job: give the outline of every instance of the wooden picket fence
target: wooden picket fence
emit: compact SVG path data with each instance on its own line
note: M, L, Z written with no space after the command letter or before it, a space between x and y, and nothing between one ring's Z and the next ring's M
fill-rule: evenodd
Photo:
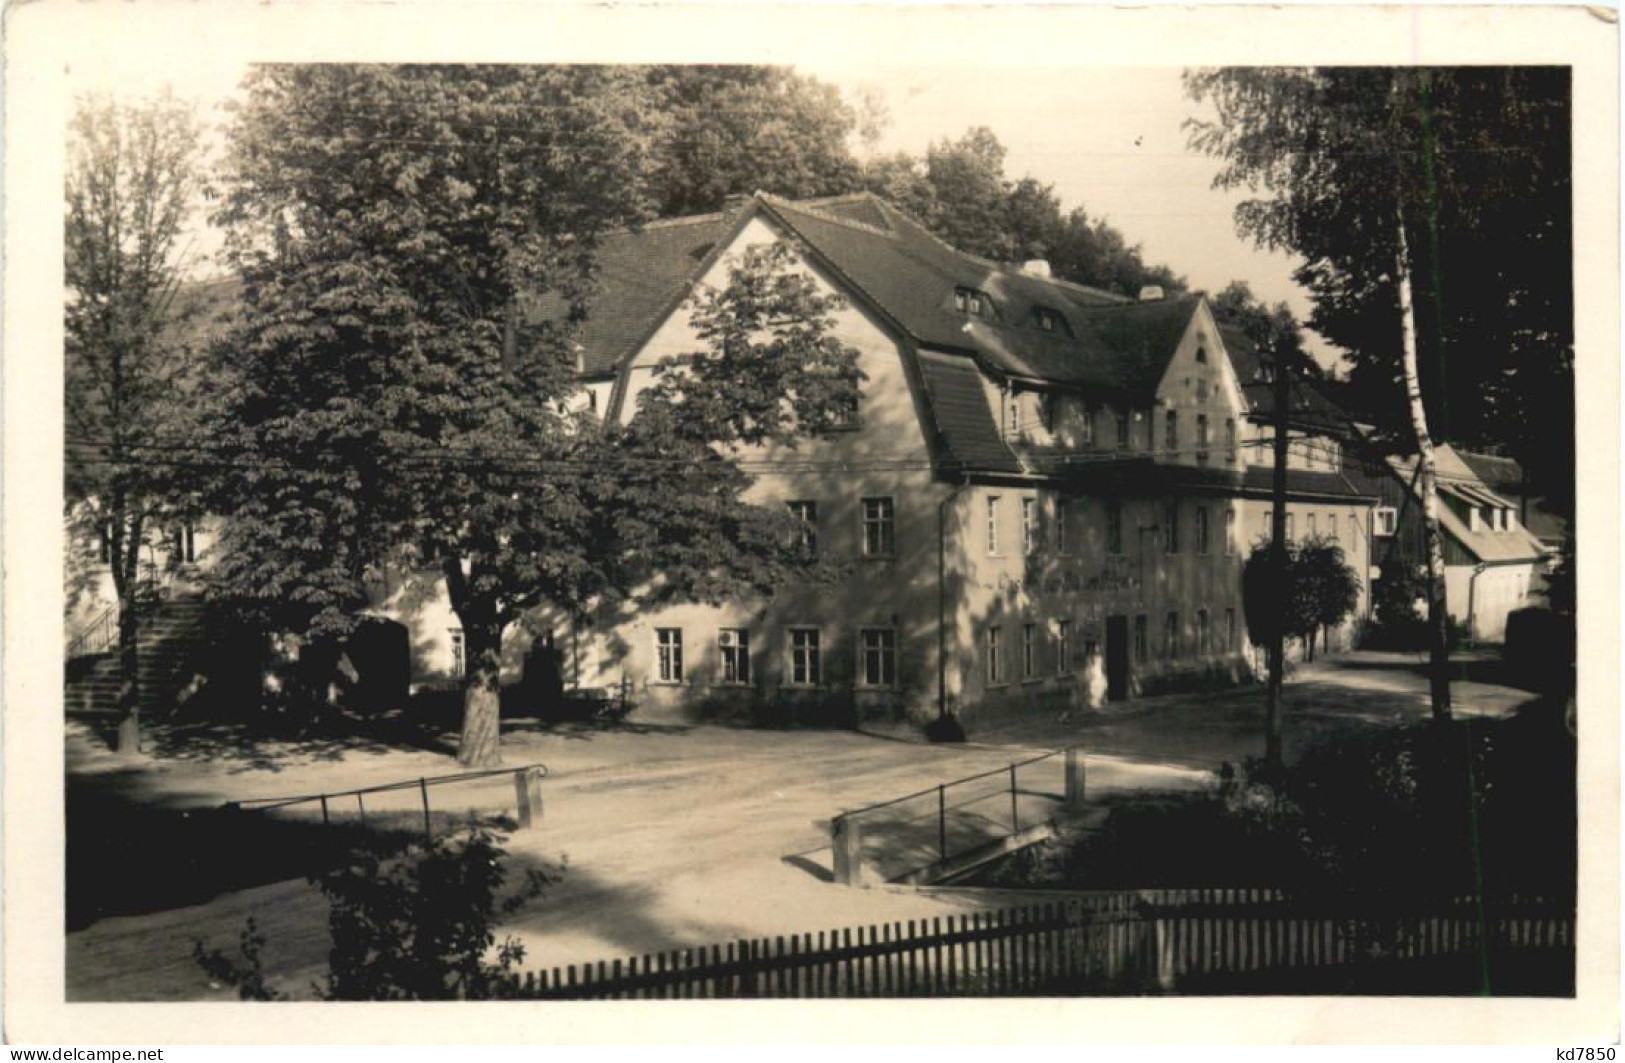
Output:
M1079 894L1064 900L944 917L761 938L525 973L513 979L505 994L520 999L595 999L827 998L1121 994L1172 992L1260 991L1260 976L1302 981L1312 971L1441 959L1505 961L1542 950L1573 956L1573 908L1534 899L1513 899L1482 907L1472 898L1422 904L1413 911L1328 911L1325 904L1302 904L1267 889L1196 889Z

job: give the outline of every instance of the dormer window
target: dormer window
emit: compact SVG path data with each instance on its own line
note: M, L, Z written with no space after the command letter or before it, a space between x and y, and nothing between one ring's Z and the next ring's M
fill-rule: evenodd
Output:
M1208 361L1206 349L1204 345L1199 345L1196 349L1194 357L1196 362L1204 364Z
M954 292L955 310L969 315L987 318L993 317L992 301L987 294L977 289L966 287L957 287Z
M1034 326L1046 332L1066 336L1072 335L1067 319L1058 311L1050 307L1044 306L1034 306L1031 319Z

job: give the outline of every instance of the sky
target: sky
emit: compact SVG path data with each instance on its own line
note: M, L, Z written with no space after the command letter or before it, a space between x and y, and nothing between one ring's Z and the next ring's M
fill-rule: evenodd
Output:
M1178 68L863 68L798 64L796 69L839 87L850 102L869 92L883 99L889 121L875 150L921 153L932 141L957 138L971 127L987 125L1007 148L1006 172L1012 179L1029 175L1054 186L1065 210L1078 206L1116 226L1150 263L1168 265L1194 288L1216 293L1233 280L1243 280L1268 304L1284 300L1301 320L1311 309L1307 293L1291 279L1296 260L1287 254L1262 250L1234 232L1233 209L1247 194L1211 188L1219 161L1188 149L1182 123L1200 110L1184 93ZM134 64L128 52L69 72L73 87L135 97L166 88L201 105L205 116L217 124L226 117L218 108L233 95L250 62L248 54L226 48L161 60L149 55ZM1338 353L1312 332L1306 332L1307 348L1330 367ZM206 255L219 246L218 236L202 232L195 246Z

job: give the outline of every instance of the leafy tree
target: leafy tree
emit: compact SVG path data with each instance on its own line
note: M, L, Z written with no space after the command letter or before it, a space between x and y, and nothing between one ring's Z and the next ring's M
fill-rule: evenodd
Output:
M1303 601L1302 610L1309 622L1304 644L1311 660L1316 636L1343 623L1357 609L1360 592L1359 575L1347 564L1344 552L1336 540L1316 536L1303 541L1296 550L1297 597Z
M80 99L68 131L65 224L65 359L66 487L70 536L104 541L117 599L120 672L118 750L135 751L140 738L138 643L145 574L150 572L153 548L174 520L190 512L189 497L162 456L183 437L199 399L181 328L191 306L177 295L184 273L183 237L193 198L199 192L197 120L188 106L166 95L135 104L118 104L103 96Z
M1273 352L1285 349L1291 353L1296 374L1320 375L1318 364L1303 355L1301 331L1297 320L1285 302L1267 305L1258 299L1247 282L1236 279L1211 298L1210 303L1215 316L1220 322L1240 329L1261 351Z
M1322 629L1339 625L1351 615L1358 603L1360 583L1358 575L1346 562L1343 551L1335 541L1322 537L1312 537L1288 545L1280 568L1273 561L1272 545L1267 541L1255 544L1243 566L1243 603L1250 640L1259 645L1268 645L1279 623L1283 635L1301 639L1308 657L1312 659L1314 639Z
M659 133L655 136L653 185L657 212L666 216L718 210L729 195L746 195L759 190L791 198L807 198L856 191L860 170L847 145L858 120L834 87L777 66L676 66L652 68L649 77L658 110Z
M1139 248L1128 244L1121 232L1078 207L1065 214L1053 188L1028 175L1012 182L1004 172L1007 151L991 130L977 126L956 140L941 140L931 145L923 158L901 153L874 159L864 168L864 186L913 216L955 248L1002 263L1041 256L1049 261L1055 277L1133 296L1145 285L1158 285L1172 293L1185 289L1183 280L1166 267L1145 264Z
M1426 644L1425 625L1417 612L1416 602L1425 598L1426 588L1416 575L1417 567L1416 560L1403 552L1383 563L1382 576L1374 590L1373 611L1376 630L1372 634L1376 643L1389 648L1416 648Z
M230 253L245 282L245 321L224 352L233 372L233 405L220 430L239 457L221 490L232 520L218 591L253 604L272 623L292 629L342 629L353 621L383 563L438 568L463 629L468 664L459 759L471 767L499 761L499 654L503 632L540 601L574 612L645 586L669 595L770 587L796 564L774 516L740 501L749 479L718 445L819 429L818 403L837 400L840 358L824 340L828 311L802 287L753 274L700 310L699 321L752 424L703 419L716 439L655 403L623 429L566 410L574 391L572 325L588 310L593 254L599 233L646 216L645 176L657 151L642 119L654 102L646 75L623 67L258 67L232 135L222 219L231 229ZM736 338L766 322L772 340L753 344ZM704 350L688 366L703 378L712 371ZM550 315L528 309L546 303L567 309Z
M1353 288L1389 311L1384 316L1394 377L1403 381L1412 432L1420 460L1420 485L1428 550L1431 697L1435 718L1449 718L1448 617L1445 609L1435 461L1419 361L1414 279L1441 266L1437 256L1418 259L1412 248L1427 256L1437 247L1442 204L1447 198L1469 216L1474 195L1497 195L1507 183L1495 156L1470 143L1441 141L1438 92L1453 93L1458 72L1405 68L1270 69L1201 70L1186 74L1189 95L1212 103L1217 117L1189 121L1192 146L1226 160L1214 183L1223 188L1245 187L1263 194L1236 207L1237 228L1264 246L1295 251L1308 261L1298 277L1314 292L1318 305L1334 303ZM1443 299L1437 283L1430 292L1435 312Z

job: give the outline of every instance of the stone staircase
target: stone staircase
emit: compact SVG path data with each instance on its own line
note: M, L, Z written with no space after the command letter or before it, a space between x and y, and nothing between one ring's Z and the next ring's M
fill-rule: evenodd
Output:
M204 602L199 597L187 595L156 601L144 608L138 635L138 670L141 688L141 713L166 713L174 708L181 693L194 677L196 664L207 645ZM103 653L68 660L66 667L65 707L69 715L117 715L120 683L117 641Z

